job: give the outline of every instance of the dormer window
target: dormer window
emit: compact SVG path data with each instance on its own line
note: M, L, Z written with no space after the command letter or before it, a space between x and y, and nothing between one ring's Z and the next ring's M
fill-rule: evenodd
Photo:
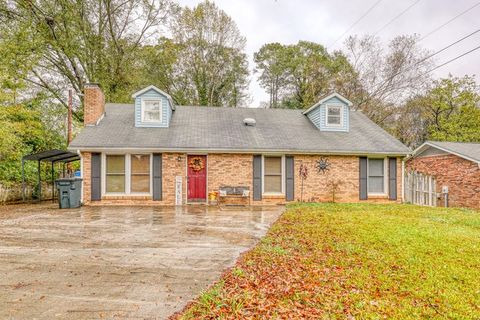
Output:
M326 108L326 125L329 126L342 127L343 125L343 106L337 105L327 105Z
M161 101L159 100L142 100L141 117L141 121L144 122L149 123L153 123L162 122L162 114Z

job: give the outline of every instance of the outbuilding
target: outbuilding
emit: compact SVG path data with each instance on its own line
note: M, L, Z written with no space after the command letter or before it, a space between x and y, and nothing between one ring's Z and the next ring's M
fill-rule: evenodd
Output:
M411 158L407 160L406 167L408 171L413 171L434 177L436 181L436 193L442 193L448 192L448 206L453 207L466 207L480 209L480 143L441 142L435 141L427 141L415 150Z

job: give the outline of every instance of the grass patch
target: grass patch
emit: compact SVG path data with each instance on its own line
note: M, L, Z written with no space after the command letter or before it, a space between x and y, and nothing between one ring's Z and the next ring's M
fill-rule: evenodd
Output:
M430 319L434 318L471 319L480 319L480 213L469 210L420 207L409 205L338 204L296 204L290 206L261 242L239 260L234 268L218 284L198 298L179 318L184 319L289 318L314 318L341 319L352 317L359 319L399 318L404 319Z

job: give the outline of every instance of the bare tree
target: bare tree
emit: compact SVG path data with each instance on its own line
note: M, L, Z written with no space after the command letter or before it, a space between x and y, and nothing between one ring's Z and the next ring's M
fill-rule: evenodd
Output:
M428 52L418 47L418 36L398 36L391 40L387 48L383 47L377 37L367 35L362 37L354 36L349 37L345 43L346 53L352 65L358 76L358 80L361 85L350 97L356 106L364 112L377 123L382 124L396 116L396 108L410 97L424 91L431 80L426 71L431 67L433 62L427 58Z

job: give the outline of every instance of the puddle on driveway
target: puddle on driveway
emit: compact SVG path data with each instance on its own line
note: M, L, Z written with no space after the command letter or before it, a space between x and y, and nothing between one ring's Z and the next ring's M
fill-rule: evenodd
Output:
M198 206L174 207L85 207L78 209L57 210L51 203L37 206L23 207L15 214L16 209L10 209L8 214L0 214L0 318L58 319L126 318L133 317L162 319L181 308L220 276L222 270L232 265L240 253L254 245L283 211L283 207L259 207L252 208L232 207L222 208Z

